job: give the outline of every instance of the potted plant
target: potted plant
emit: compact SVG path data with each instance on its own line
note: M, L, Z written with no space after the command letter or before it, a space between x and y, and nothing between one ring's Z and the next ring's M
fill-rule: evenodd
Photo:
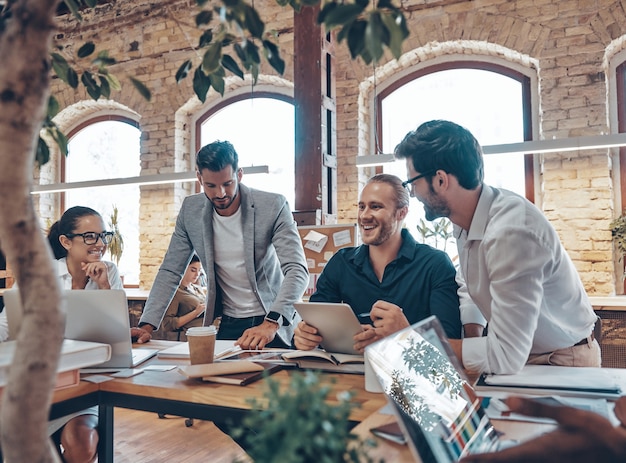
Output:
M244 439L249 456L256 463L292 462L341 463L374 462L367 455L367 449L377 445L372 439L362 440L350 432L349 414L356 404L351 401L353 393L346 391L337 395L338 403L332 404L327 401L331 388L320 381L321 375L312 371L303 373L295 372L287 389L282 391L278 382L270 377L265 378L266 391L263 400L249 399L252 410L243 420L243 428L234 429L234 437ZM246 429L254 429L258 432L246 432Z
M111 241L108 246L108 250L110 254L112 259L115 260L116 265L119 267L119 263L123 252L124 246L123 238L119 231L118 214L118 208L114 204L110 219L109 226L114 234Z
M623 256L626 255L626 215L622 214L611 222L609 226L611 230L613 242L614 242L620 254L620 260L622 260Z

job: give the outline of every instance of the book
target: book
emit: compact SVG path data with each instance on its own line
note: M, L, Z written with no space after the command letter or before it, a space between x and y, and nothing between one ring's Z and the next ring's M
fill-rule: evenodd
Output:
M622 395L622 387L626 384L623 378L618 378L615 373L608 369L588 367L568 367L544 365L526 365L519 373L510 375L492 375L482 374L477 381L474 388L479 395L498 397L507 396L511 394L542 395L555 395L585 397L617 398Z
M315 349L311 350L294 350L283 353L282 356L286 361L296 363L299 369L313 369L330 372L364 374L364 356L359 354L349 354L333 353L320 349Z
M98 364L110 359L111 355L111 346L107 344L83 341L65 339L62 344L61 355L57 369L57 386L62 387L68 387L77 384L80 379L78 371L82 368ZM0 387L4 387L8 380L9 371L12 363L17 341L5 341L0 344Z
M210 364L194 365L179 367L179 372L192 379L202 379L203 381L227 384L244 385L248 384L262 378L264 375L273 373L281 369L283 365L279 364L263 363L257 363L245 360L236 361L216 362Z
M406 439L397 421L389 423L371 428L370 431L374 435L402 445L406 444Z
M280 370L285 366L281 364L263 363L261 371L257 371L215 376L208 376L202 377L202 381L243 386L259 380Z
M190 358L188 342L181 342L169 348L158 351L157 358L186 359ZM241 350L239 346L234 345L235 340L216 340L214 357L217 358Z

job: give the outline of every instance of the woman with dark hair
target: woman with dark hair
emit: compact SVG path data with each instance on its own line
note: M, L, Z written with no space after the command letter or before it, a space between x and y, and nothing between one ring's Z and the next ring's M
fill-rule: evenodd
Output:
M96 211L88 207L74 206L65 211L61 218L50 227L48 238L57 262L57 273L62 289L82 290L87 289L124 289L116 264L102 260L114 233L106 230L102 216ZM96 461L98 439L98 410L96 406L49 422L49 431L54 441L63 448L62 457L66 463L80 462L84 463Z
M203 315L205 311L206 289L199 284L200 277L202 273L202 267L198 256L194 253L183 277L180 284L162 320L161 329L168 339L187 341L185 331L190 327L203 326ZM175 333L175 337L171 337L171 333Z
M122 289L123 285L118 270L114 263L102 260L114 233L105 230L104 222L100 214L91 208L80 206L75 206L67 210L60 219L51 226L48 235L48 239L58 265L58 274L63 289Z

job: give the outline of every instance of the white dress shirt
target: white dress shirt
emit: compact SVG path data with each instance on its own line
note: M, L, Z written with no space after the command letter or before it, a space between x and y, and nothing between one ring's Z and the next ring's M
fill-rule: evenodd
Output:
M540 210L524 198L509 191L484 185L468 232L455 226L455 233L460 259L460 269L458 277L461 315L478 307L488 322L488 336L479 338L467 338L463 340L463 363L469 370L503 374L519 372L531 354L545 353L572 346L589 335L593 329L596 317L575 267L562 245L556 232Z

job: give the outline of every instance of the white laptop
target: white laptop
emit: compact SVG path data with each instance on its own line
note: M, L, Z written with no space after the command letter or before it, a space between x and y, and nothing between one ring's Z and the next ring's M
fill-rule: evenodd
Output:
M123 290L64 290L62 294L66 303L66 317L65 338L70 339L103 343L111 345L111 357L109 361L94 366L90 371L112 371L116 369L133 368L157 354L158 349L146 348L132 348L128 307L126 295ZM4 292L3 296L9 329L9 339L15 339L20 327L22 316L22 307L19 291L15 289L11 289Z
M516 443L509 440L501 440L481 405L481 400L476 396L451 348L441 325L436 317L432 316L366 347L365 354L392 407L411 450L416 459L425 463L454 463L466 455L494 451Z

